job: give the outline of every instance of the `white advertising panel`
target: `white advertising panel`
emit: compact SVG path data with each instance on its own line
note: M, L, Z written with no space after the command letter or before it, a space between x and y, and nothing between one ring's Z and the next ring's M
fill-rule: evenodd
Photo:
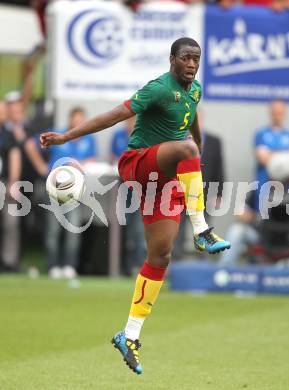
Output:
M42 42L42 38L36 14L33 10L21 7L0 5L0 54L7 54L26 55L35 48L35 46Z
M201 44L201 37L203 14L203 6L190 7L178 2L162 2L152 3L142 6L136 14L119 3L82 1L72 2L60 1L51 5L48 11L49 31L49 60L52 72L51 77L52 97L59 99L74 98L118 100L127 98L148 81L167 71L169 67L169 55L172 42L182 36L191 36Z

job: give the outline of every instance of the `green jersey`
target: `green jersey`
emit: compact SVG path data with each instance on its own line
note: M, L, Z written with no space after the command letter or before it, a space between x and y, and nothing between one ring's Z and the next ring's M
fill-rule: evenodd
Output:
M128 149L146 148L156 144L168 141L180 140L184 139L195 117L197 105L201 97L201 87L198 81L194 80L189 91L186 91L173 77L169 71L156 79L151 81L133 95L131 99L125 103L137 116L136 123L128 145Z

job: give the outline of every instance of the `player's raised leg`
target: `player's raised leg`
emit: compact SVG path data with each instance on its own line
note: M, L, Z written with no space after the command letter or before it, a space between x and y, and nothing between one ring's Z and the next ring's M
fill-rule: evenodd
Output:
M139 338L144 321L151 311L155 303L164 280L166 270L171 258L173 244L177 234L179 225L176 221L169 219L162 219L154 223L145 225L145 234L147 243L148 253L147 259L140 271L137 278L128 321L124 331L120 332L113 337L112 342L117 349L122 353L125 362L132 370L138 374L142 374L142 368L140 364L138 351L140 347Z
M206 251L211 254L217 253L230 248L230 243L216 235L206 223L204 215L204 205L203 184L200 163L200 157L197 145L190 139L185 141L175 141L162 143L158 149L157 160L159 167L168 177L172 178L177 176L182 186L185 197L185 204L193 226L194 232L194 243L197 250L202 251Z

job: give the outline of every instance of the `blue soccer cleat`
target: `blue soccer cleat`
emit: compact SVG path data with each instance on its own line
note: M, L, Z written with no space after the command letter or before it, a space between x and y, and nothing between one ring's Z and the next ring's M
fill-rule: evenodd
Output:
M212 232L213 228L210 228L197 235L194 235L194 243L195 247L198 251L203 252L205 251L209 253L209 254L213 254L218 253L227 249L230 249L231 245L229 241L226 241L222 238L221 238L214 233Z
M139 358L138 351L141 346L141 345L138 340L133 341L133 340L126 338L125 334L123 331L118 333L113 337L111 341L115 348L117 348L123 356L123 359L128 366L137 374L142 374L143 370L142 371L142 367L139 362Z

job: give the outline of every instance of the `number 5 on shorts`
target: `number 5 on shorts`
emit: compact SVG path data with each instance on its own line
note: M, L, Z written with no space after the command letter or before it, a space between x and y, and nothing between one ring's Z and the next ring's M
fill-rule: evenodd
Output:
M190 112L187 112L184 117L183 123L180 128L180 130L183 130L187 127L189 119L188 121L188 119L190 115Z

